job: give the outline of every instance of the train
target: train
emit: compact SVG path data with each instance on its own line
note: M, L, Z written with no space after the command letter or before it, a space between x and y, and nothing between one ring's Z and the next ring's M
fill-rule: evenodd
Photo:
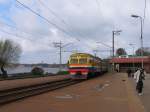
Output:
M87 53L75 53L71 55L70 56L68 62L69 72L72 79L87 79L91 77L98 75L96 74L101 74L108 71L108 67L107 65L108 65L106 61L104 61L100 58Z

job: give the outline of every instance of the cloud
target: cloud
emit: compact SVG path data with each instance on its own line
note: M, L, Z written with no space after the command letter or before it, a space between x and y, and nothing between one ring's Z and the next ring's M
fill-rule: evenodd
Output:
M130 15L133 14L141 15L143 18L144 1L136 0L125 0L127 1L117 0L114 3L114 0L97 0L98 2L95 0L84 0L80 1L74 0L41 0L41 2L34 0L18 0L31 8L35 11L39 13L47 19L52 23L56 25L57 27L49 23L21 6L15 2L11 3L9 7L9 14L5 14L10 18L6 22L10 23L16 26L20 30L13 30L9 28L2 24L0 24L4 27L0 27L4 30L10 32L14 34L14 36L9 35L1 33L5 38L11 38L21 44L23 51L21 62L29 63L32 62L40 62L37 60L46 60L50 63L53 63L55 59L57 63L59 58L57 53L58 49L53 47L53 42L58 42L62 41L64 45L71 42L75 43L64 48L66 50L77 50L81 52L93 53L93 49L104 50L110 50L110 48L102 45L98 45L96 42L100 41L111 46L112 44L112 31L115 30L121 29L122 31L119 36L115 36L115 48L123 47L131 54L130 46L127 44L132 43L136 44L136 48L140 47L140 23L139 19L131 18ZM148 41L150 33L149 31L150 25L149 26L150 20L150 14L147 12L150 12L149 4L149 0L147 3L146 15L144 29L144 34L143 34L145 46L150 46ZM98 55L103 58L109 56L111 52L99 52ZM64 62L66 62L70 53L63 53L64 58ZM6 1L4 0L0 0L0 3ZM51 54L49 58L48 57L49 53ZM15 37L16 34L19 37ZM28 59L29 57L33 58ZM42 54L38 56L38 54ZM33 57L37 57L36 59Z
M5 4L9 1L6 0L0 0L0 4Z

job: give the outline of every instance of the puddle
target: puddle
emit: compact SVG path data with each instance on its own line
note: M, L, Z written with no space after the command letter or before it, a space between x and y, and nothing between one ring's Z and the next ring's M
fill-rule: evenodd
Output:
M104 81L107 83L111 83L111 81L107 80L108 81Z
M101 91L105 88L109 86L110 86L111 81L106 81L106 83L104 84L100 84L94 87L94 89L98 90L96 91Z
M124 79L121 81L125 82L127 80Z
M105 87L107 87L111 84L104 84Z
M98 91L102 91L104 89L104 85L102 84L100 84L94 87L94 89L96 89Z
M56 96L56 98L61 99L72 99L74 97L70 95L66 95L64 96Z

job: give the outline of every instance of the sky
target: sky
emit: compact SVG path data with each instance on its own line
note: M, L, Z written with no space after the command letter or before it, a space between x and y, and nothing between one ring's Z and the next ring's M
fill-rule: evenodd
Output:
M22 49L22 53L20 59L20 63L42 63L40 62L49 63L59 63L59 49L54 46L55 41L56 43L61 41L63 46L62 51L63 63L66 63L70 55L75 51L80 52L94 54L93 50L98 50L97 55L101 58L108 58L111 54L110 52L112 44L112 31L121 30L120 34L115 36L115 49L120 48L125 48L129 55L133 53L133 47L128 44L134 44L135 50L140 47L140 18L132 18L130 14L135 14L140 16L144 19L144 8L145 4L144 0L94 0L17 0L28 7L38 14L45 18L44 19L38 16L26 8L21 5L15 0L0 0L0 40L10 39L19 44ZM150 1L146 1L146 6L144 24L143 29L144 27L143 35L144 47L150 47L150 43L149 39L150 33L149 31L150 27ZM107 45L103 45L103 43Z

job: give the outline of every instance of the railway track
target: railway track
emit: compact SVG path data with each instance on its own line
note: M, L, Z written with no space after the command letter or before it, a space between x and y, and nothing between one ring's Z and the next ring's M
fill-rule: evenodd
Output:
M22 87L11 89L0 91L0 105L1 105L11 102L21 99L32 96L40 94L46 92L54 90L65 87L71 85L81 82L81 81L78 80L64 79L63 80L55 81L47 83L46 83L35 85L24 87Z

